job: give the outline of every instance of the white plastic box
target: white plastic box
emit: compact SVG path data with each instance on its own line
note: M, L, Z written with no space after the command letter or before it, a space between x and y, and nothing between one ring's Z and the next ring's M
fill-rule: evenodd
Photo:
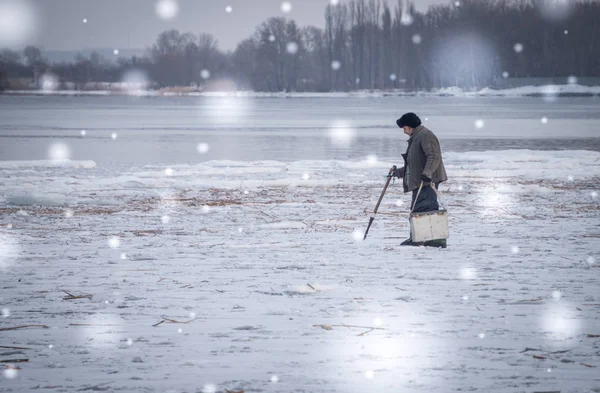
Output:
M435 211L416 213L410 213L410 230L412 242L423 242L432 240L447 239L449 236L447 210L440 210L439 211Z

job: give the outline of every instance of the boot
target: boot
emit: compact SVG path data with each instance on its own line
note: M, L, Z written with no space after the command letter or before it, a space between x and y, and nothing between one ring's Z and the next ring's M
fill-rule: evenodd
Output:
M404 246L412 246L417 247L425 245L425 243L421 242L413 242L411 238L408 238L399 245Z
M400 244L402 246L408 246L412 245L412 241L411 238L409 238L407 239Z
M427 247L446 248L447 248L447 243L446 239L436 239L438 240L425 241L423 245Z

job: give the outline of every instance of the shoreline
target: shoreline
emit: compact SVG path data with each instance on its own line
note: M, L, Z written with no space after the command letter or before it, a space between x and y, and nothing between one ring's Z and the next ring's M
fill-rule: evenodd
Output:
M380 90L364 90L348 92L270 92L236 91L213 92L191 91L134 90L8 90L0 92L0 95L9 96L94 96L98 97L113 96L154 97L232 97L255 98L373 98L396 97L463 97L467 98L484 97L507 97L511 98L526 97L552 99L559 97L593 97L600 96L600 86L566 85L547 85L545 86L527 86L505 89L484 88L476 91L467 91L455 87L424 91L409 92L397 90L384 91Z

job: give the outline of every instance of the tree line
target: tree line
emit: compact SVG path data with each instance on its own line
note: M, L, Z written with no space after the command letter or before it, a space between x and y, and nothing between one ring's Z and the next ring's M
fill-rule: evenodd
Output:
M587 76L599 77L600 71L600 1L574 0L566 3L562 0L456 0L447 5L431 6L426 13L416 12L413 2L400 0L392 6L382 0L351 0L325 7L325 28L310 26L300 27L294 21L283 18L270 18L259 25L253 35L239 43L234 51L226 52L219 50L217 40L210 34L192 34L171 30L161 33L146 55L112 62L95 53L87 57L78 55L72 62L49 64L38 48L29 46L22 53L6 50L0 52L0 85L6 85L9 78L36 77L49 72L79 88L91 82L118 82L128 70L137 69L145 72L155 87L186 86L204 87L217 80L233 79L238 88L259 91L347 91L359 89L397 89L418 90L456 86L468 89L494 85L502 78Z

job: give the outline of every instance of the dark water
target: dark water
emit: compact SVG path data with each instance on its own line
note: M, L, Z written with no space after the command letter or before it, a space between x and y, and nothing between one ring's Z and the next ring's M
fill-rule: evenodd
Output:
M0 160L31 160L48 159L48 150L53 144L62 143L69 147L71 160L95 160L99 164L141 165L155 163L182 163L215 160L251 161L262 160L293 161L301 160L362 159L368 155L393 160L405 149L407 137L395 126L395 120L405 111L413 111L420 115L425 124L436 133L444 150L457 152L520 149L543 150L600 150L600 99L596 97L565 97L549 102L541 98L454 98L450 97L320 98L252 98L160 97L33 97L0 96ZM337 130L343 126L354 130L355 137L341 147L331 139L332 127ZM201 155L197 150L197 143L207 143L211 149ZM475 127L476 120L483 120L483 127ZM87 136L81 137L80 132L84 128ZM112 133L118 134L116 140L111 138Z

